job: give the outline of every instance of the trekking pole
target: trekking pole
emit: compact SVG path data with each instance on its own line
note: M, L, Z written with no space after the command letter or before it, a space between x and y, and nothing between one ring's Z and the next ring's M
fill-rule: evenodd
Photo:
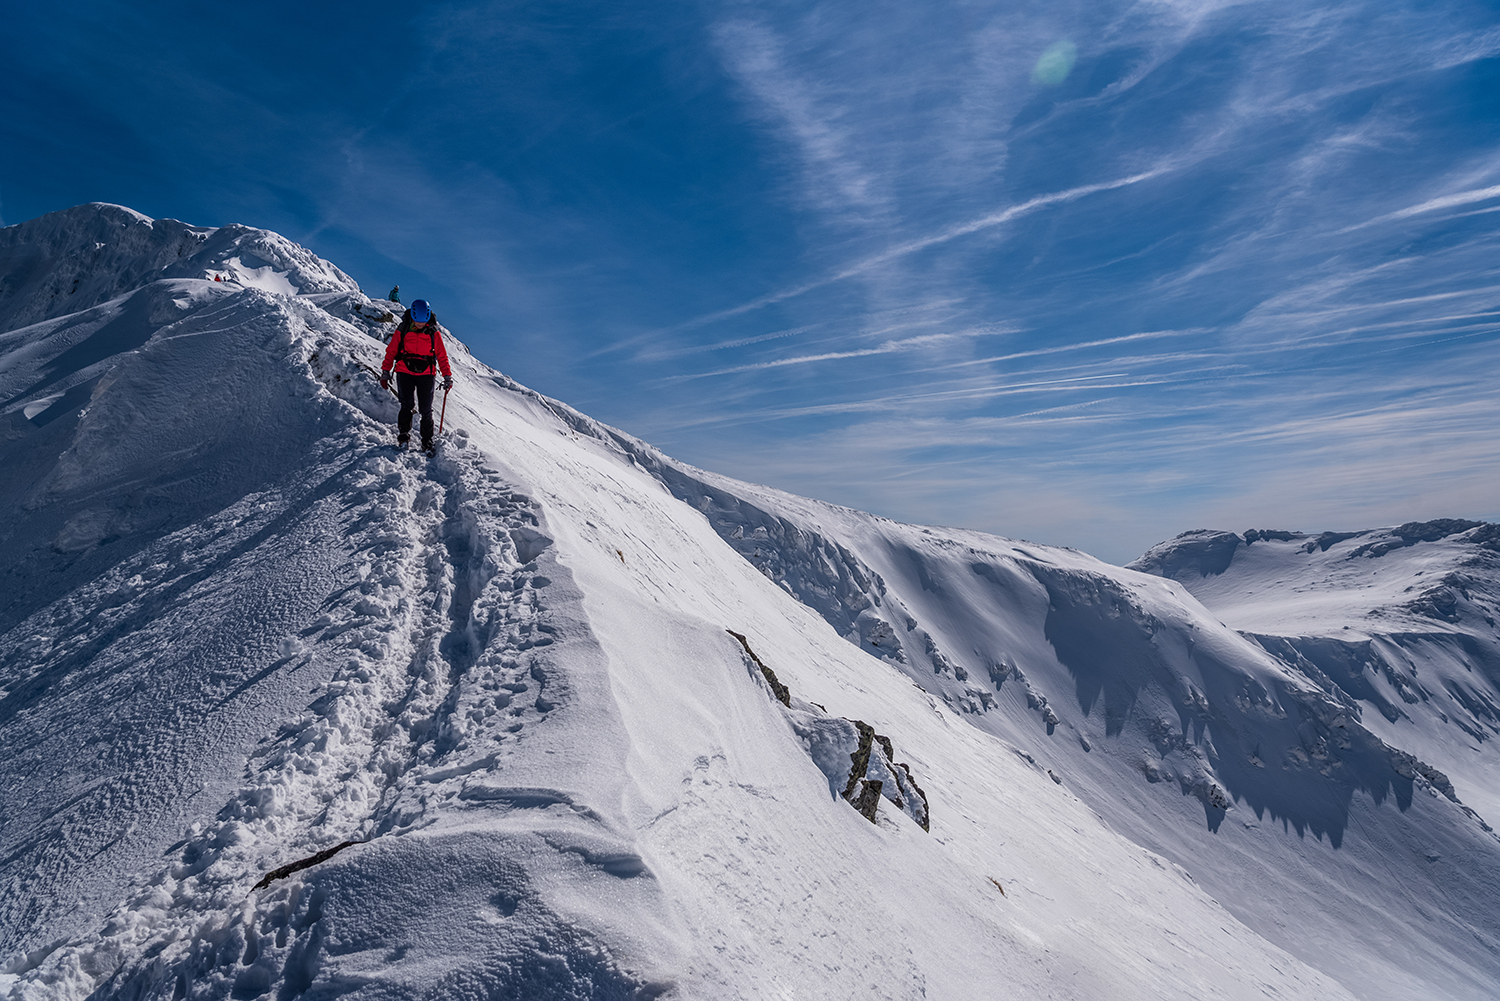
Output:
M445 419L446 405L449 390L445 388L438 432L442 432Z

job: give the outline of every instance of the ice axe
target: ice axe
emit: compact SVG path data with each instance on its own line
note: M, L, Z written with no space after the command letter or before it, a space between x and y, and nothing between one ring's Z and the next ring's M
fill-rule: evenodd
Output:
M442 432L445 419L446 405L449 389L445 387L442 408L440 416L440 420L438 429L438 433Z

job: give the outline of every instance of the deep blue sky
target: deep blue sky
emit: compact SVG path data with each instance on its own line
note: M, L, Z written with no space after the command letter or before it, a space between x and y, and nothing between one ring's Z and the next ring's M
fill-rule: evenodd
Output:
M907 520L965 526L1078 547L1119 562L1188 527L1347 529L1443 516L1500 519L1500 10L1479 2L833 2L178 4L134 0L7 9L7 80L0 92L0 217L6 225L89 200L207 225L241 222L277 230L333 261L378 295L399 281L408 299L422 294L481 357L527 383L704 467Z

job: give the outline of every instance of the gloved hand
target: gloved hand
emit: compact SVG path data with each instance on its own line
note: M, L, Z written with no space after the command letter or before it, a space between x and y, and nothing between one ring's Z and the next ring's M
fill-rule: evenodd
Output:
M442 384L442 388L445 392L450 391L453 385L453 381L451 377L445 377Z
M380 377L380 384L382 389L388 390L390 385L390 372L383 370Z

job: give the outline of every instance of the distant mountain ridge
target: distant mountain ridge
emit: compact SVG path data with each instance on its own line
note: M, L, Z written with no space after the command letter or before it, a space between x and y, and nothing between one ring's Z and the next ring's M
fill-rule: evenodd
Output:
M241 227L210 231L93 204L0 231L0 503L0 694L0 818L0 992L13 999L554 997L559 998L971 997L1408 999L1500 994L1500 847L1487 785L1496 768L1492 526L1387 529L1334 540L1288 532L1190 533L1147 554L1158 574L1114 567L1072 550L892 521L700 470L512 381L456 346L447 433L432 460L391 447L394 402L375 377L394 315L329 264L275 234Z
M1406 747L1452 777L1462 798L1490 817L1500 816L1500 772L1492 753L1500 728L1500 524L1458 519L1440 519L1372 530L1322 533L1193 530L1152 548L1130 567L1178 581L1225 621L1286 662L1294 664L1332 693L1377 710L1368 723L1389 740Z
M1204 529L1190 530L1153 547L1126 567L1178 580L1183 576L1208 576L1221 573L1229 566L1237 547L1248 547L1259 541L1298 541L1305 552L1326 551L1334 544L1358 538L1367 540L1352 556L1379 555L1422 542L1434 542L1453 536L1462 536L1461 541L1495 552L1500 552L1500 524L1461 519L1438 519L1424 522L1410 522L1390 528L1343 532L1327 531L1315 534L1277 529L1249 529L1241 533Z

